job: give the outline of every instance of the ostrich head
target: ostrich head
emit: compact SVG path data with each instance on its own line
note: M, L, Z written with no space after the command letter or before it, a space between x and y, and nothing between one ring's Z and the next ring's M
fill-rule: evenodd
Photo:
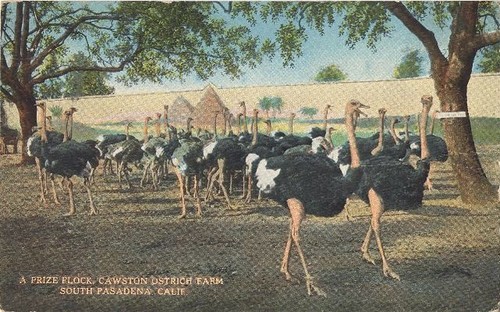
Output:
M421 103L428 109L430 109L433 103L433 97L430 95L423 95L421 98Z
M359 100L352 99L346 104L346 108L345 111L346 115L353 114L353 113L365 115L366 117L366 114L360 110L363 108L370 108L370 106L365 105L358 101Z
M382 116L386 114L387 110L385 108L381 108L378 110L379 116Z
M246 105L244 101L241 101L239 104L240 107L245 107Z
M162 114L160 113L156 113L156 116L158 120L161 118Z
M145 117L144 121L146 122L144 123L147 123L152 120L152 118L148 116L149 117Z

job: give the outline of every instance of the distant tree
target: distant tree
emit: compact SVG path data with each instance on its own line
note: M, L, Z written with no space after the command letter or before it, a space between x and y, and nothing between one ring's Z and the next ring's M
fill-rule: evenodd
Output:
M75 71L69 73L66 75L64 95L66 97L75 97L95 95L106 95L114 93L115 88L106 84L109 78L109 73L94 71ZM97 66L96 63L82 53L80 52L72 56L71 63L75 66L84 66L88 67Z
M400 64L395 68L393 73L393 77L397 79L417 77L421 76L423 72L422 65L424 59L420 54L420 52L417 48L406 53L403 57Z
M276 115L279 111L280 113L282 108L284 104L283 98L279 97L276 96L271 98L271 108L273 112L273 118L276 118Z
M49 111L51 112L52 117L57 118L61 118L63 112L63 108L61 106L57 105L49 107Z
M336 65L332 64L330 65L322 68L316 75L314 79L314 80L318 82L322 82L341 81L347 79L347 75Z
M307 116L311 119L318 113L318 109L313 107L302 107L299 112L303 115L306 116Z
M263 110L264 110L266 114L266 118L269 119L269 111L271 110L273 103L272 97L265 97L259 100L259 107Z
M485 47L482 52L482 58L478 66L482 73L496 73L500 72L500 43Z

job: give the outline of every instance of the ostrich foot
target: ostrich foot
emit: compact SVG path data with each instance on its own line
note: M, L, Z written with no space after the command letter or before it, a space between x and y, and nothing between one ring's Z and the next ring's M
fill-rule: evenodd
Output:
M183 213L177 218L182 219L186 218L186 213Z
M89 214L90 215L97 215L98 214L96 209L94 208L92 208Z
M399 275L392 270L387 264L383 269L383 272L386 277L390 277L399 281L400 281L400 279Z
M310 296L312 296L314 291L317 295L325 297L327 296L325 292L318 287L315 286L312 281L313 279L312 277L308 277L307 279L306 277L306 284L309 297Z
M67 213L63 214L63 216L71 216L75 214L75 212L74 211L70 211Z
M374 265L375 265L375 261L374 260L368 252L366 251L367 252L363 252L362 256L365 261Z

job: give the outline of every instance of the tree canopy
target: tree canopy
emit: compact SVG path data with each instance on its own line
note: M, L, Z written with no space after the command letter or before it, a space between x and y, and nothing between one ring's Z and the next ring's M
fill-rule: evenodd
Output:
M484 48L484 50L482 54L482 58L478 66L482 73L500 73L500 43L495 44Z
M347 74L344 73L337 65L333 64L330 65L322 68L316 75L314 79L315 81L320 82L328 82L341 81L347 79Z
M423 71L422 64L424 60L420 53L419 49L414 49L407 52L403 57L399 65L395 68L393 73L393 77L397 79L406 78L418 77L422 75Z
M314 107L303 107L300 109L300 113L305 116L307 116L312 119L318 112L318 109Z

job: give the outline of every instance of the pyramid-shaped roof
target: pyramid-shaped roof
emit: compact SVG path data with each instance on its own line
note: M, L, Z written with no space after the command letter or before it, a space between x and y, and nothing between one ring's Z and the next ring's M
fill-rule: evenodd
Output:
M217 129L218 133L221 133L224 126L224 119L223 112L227 109L223 102L219 96L214 89L212 85L208 85L205 89L205 91L200 101L196 106L193 115L192 114L193 121L192 123L195 128L199 128L204 129L211 131L213 130L215 116L217 113Z
M181 96L180 96L175 99L172 105L169 106L169 123L170 123L177 127L185 125L187 118L191 117L195 109L188 100Z

